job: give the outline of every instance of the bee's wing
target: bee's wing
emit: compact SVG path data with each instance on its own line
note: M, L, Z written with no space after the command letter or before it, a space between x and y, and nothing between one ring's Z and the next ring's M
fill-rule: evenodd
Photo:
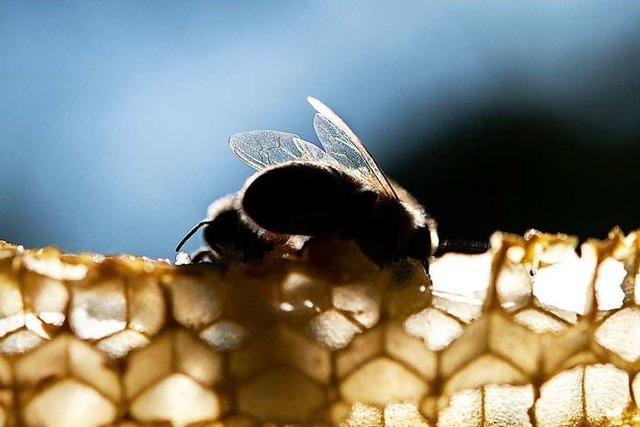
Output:
M317 162L327 164L339 168L340 166L339 162L327 153L315 145L307 141L301 139L297 137L293 137L293 142L302 154L302 155L298 160L302 160L306 161Z
M390 196L398 199L395 191L375 161L366 148L355 134L337 114L316 98L308 97L308 101L317 112L314 118L314 128L326 153L330 155L345 168L362 176L376 188Z
M295 134L269 130L259 130L239 133L230 136L229 143L232 151L246 163L255 169L260 170L273 165L285 163L293 160L328 163L337 163L328 154L315 145L301 139Z

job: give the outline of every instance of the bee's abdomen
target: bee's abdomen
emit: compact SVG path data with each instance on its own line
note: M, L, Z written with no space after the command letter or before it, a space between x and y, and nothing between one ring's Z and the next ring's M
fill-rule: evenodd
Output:
M353 191L353 182L345 178L346 174L342 173L331 167L303 162L291 162L259 172L248 181L242 194L242 207L246 214L261 227L272 232L287 234L316 236L334 233L341 229L345 216L349 196Z

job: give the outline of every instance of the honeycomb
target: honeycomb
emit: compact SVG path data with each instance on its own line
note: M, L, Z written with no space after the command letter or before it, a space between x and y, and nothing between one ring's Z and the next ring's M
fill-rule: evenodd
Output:
M431 261L428 275L421 264L407 260L380 269L365 258L352 243L319 239L299 254L274 253L253 264L237 264L224 269L210 265L174 265L167 261L126 256L70 255L53 248L31 250L0 242L0 425L32 427L143 426L241 427L250 426L579 426L640 425L640 345L639 234L613 231L605 241L590 240L580 245L569 236L530 232L523 236L495 233L488 252L474 255L449 253Z

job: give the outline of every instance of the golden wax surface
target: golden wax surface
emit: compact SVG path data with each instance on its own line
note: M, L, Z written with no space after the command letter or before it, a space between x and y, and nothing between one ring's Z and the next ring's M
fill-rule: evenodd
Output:
M428 275L421 263L405 260L380 268L368 261L351 242L316 241L299 254L273 253L259 261L222 268L209 265L174 265L167 261L126 256L70 255L53 248L30 250L0 241L0 426L56 427L139 426L245 427L254 426L615 426L640 425L640 291L636 285L640 260L640 236L613 231L607 241L588 240L577 250L577 239L529 231L524 237L495 233L487 253L471 255L453 253L431 260Z

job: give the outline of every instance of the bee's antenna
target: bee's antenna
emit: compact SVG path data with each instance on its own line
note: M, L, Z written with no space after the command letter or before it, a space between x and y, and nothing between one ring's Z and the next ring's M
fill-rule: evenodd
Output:
M179 252L180 250L187 241L199 230L202 226L207 225L213 222L214 221L208 220L203 220L191 228L180 241L175 250L175 252Z

